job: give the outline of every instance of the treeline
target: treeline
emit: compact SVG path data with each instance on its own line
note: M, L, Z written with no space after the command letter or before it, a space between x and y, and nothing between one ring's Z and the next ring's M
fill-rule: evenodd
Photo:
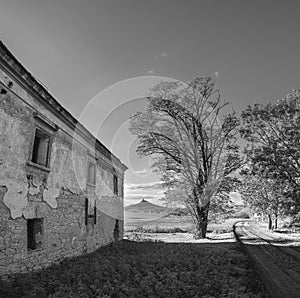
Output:
M300 90L293 90L290 94L274 103L262 104L256 104L252 106L248 106L241 114L240 132L241 136L246 142L242 152L246 161L241 171L241 183L239 188L244 200L258 212L262 212L267 214L269 219L269 230L273 225L276 229L278 216L292 216L295 222L299 220L300 204L300 94ZM272 218L275 222L272 226Z

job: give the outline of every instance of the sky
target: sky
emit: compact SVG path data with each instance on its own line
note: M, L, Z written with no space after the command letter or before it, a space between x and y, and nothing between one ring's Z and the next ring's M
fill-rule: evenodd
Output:
M128 130L128 117L146 106L144 97L148 89L161 79L174 79L186 82L196 76L213 76L223 98L230 102L232 107L239 113L249 104L260 102L273 102L283 97L293 89L300 88L299 76L300 62L299 15L300 1L256 0L197 1L189 0L85 0L1 0L0 13L0 38L21 63L43 84L53 96L91 131L128 166L125 183L125 205L138 202L142 196L156 203L163 194L158 177L149 170L151 159L145 158L139 159L135 152L137 142Z

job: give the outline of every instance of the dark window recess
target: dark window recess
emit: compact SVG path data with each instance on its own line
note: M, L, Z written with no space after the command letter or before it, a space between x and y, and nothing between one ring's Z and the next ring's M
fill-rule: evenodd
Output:
M6 90L2 88L0 92L1 95L3 95L7 94L7 90Z
M28 219L27 222L27 246L28 250L33 250L42 247L43 227L43 219L41 218L37 219Z
M85 200L85 225L87 225L88 221L88 209L89 205L87 197Z
M119 230L119 220L117 219L115 223L114 232L114 240L117 241L119 240L119 233L120 235Z
M85 200L85 225L88 225L89 222L93 221L94 224L96 224L97 217L96 206L94 206L94 210L93 214L89 214L89 203L87 197Z
M115 195L118 195L118 177L115 175L114 174L113 181L113 191Z
M96 167L94 163L90 162L88 164L88 175L87 180L88 178L88 183L94 185L96 184Z
M32 154L32 162L43 166L48 167L49 148L50 146L50 136L44 133L38 129L36 129L33 147Z

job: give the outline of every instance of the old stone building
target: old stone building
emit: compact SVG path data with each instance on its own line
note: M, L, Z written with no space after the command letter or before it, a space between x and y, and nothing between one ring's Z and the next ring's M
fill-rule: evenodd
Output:
M16 272L24 272L47 266L64 258L84 254L123 237L123 186L125 166L97 139L48 93L46 89L29 73L0 41L0 276Z

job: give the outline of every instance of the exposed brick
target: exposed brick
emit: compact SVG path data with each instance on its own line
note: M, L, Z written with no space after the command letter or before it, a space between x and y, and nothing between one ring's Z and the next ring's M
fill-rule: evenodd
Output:
M6 58L0 59L0 83L8 79L13 83L6 93L1 95L0 106L0 210L0 275L5 275L16 272L24 272L41 268L66 258L90 252L102 246L114 241L114 230L116 219L119 219L120 232L119 239L123 234L123 226L121 205L113 193L113 175L117 173L119 177L119 194L123 196L124 167L107 150L103 149L97 139L96 157L102 156L95 162L96 168L96 187L86 186L87 169L86 165L94 149L86 138L79 136L77 141L72 138L73 132L70 122L70 116L58 116L49 105L57 105L54 98L45 103L47 92L37 85L33 78L23 68L17 79L21 80L28 76L22 85L3 69L12 68L17 76L21 69L13 56L6 52ZM49 169L31 165L32 151L36 125L42 127L52 138L50 152ZM43 219L42 231L39 235L42 243L41 247L28 251L27 235L28 219ZM85 203L86 197L97 206L97 218L95 226L93 218L85 225ZM34 88L38 90L40 98L34 97L30 91ZM7 51L2 49L0 43L0 56ZM88 207L93 211L94 205ZM9 60L9 66L4 63ZM37 114L43 120L38 120ZM3 62L5 67L1 67Z

